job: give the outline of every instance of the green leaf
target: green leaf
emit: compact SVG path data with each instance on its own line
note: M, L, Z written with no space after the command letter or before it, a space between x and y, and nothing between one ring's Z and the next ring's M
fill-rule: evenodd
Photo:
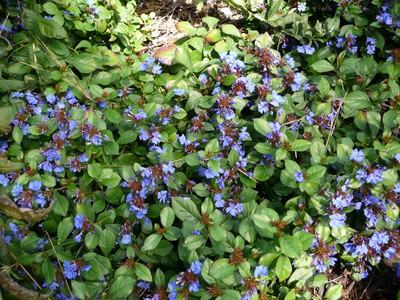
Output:
M332 286L328 289L328 290L325 295L326 299L331 300L336 300L342 298L343 291L343 287L341 284L337 284Z
M115 299L124 299L128 297L132 292L135 285L136 281L132 276L120 276L116 278L115 279L112 284L109 291L110 298Z
M271 226L271 224L270 226L271 221L275 221L279 220L279 216L277 212L275 210L268 208L263 208L259 214L254 214L252 217L252 219L255 225L261 228L267 228Z
M257 119L253 119L254 124L254 128L265 137L267 134L267 133L271 132L271 130L268 122L264 119L260 118L255 118Z
M118 155L119 153L119 147L118 143L117 143L113 141L105 141L103 144L103 148L104 152L108 155Z
M10 106L3 106L1 107L0 108L0 135L1 135L10 131L11 129L10 124L14 118L15 114L13 108ZM15 126L12 134L15 141L19 144L21 143L23 136L21 127ZM1 87L2 83L7 80L0 79L0 93L1 91ZM15 133L14 132L14 131L19 131Z
M9 172L16 171L23 169L24 165L23 163L16 163L9 160L3 157L0 157L0 174L5 174Z
M164 207L161 212L160 215L161 224L165 227L167 228L172 226L173 223L175 218L175 214L172 208L170 207Z
M67 39L68 35L66 30L59 24L55 21L50 19L39 18L38 22L38 26L40 33L49 38L58 39Z
M335 68L331 63L326 60L319 60L311 65L311 68L315 70L315 71L319 73L323 73L333 71L335 70Z
M99 182L105 186L113 188L118 186L120 182L121 178L117 173L112 171L112 169L103 169L103 170L99 179Z
M43 4L43 9L50 15L60 15L62 14L58 8L55 4L51 2L46 2L48 3ZM46 281L49 282L51 281Z
M240 223L239 228L239 232L242 237L248 242L251 244L255 241L256 237L256 231L253 225L253 222L248 218L246 218Z
M178 47L175 51L175 57L178 62L184 66L190 71L193 71L193 68L192 63L190 57L190 53L187 49Z
M296 237L285 234L283 236L279 237L279 241L280 247L283 253L292 258L299 258L300 255L302 251L302 245L301 241L297 238Z
M226 278L231 275L235 267L230 264L228 259L219 259L213 263L210 268L209 273L210 276L218 280L221 280Z
M177 31L183 32L189 35L189 36L193 36L197 34L197 30L192 24L187 21L181 21L176 24Z
M79 299L85 299L90 298L89 292L88 292L84 282L79 282L74 280L71 282L72 286L72 291L74 295L75 296Z
M87 73L91 73L97 69L97 65L95 60L90 54L84 53L78 54L80 55L70 57L66 59L67 63L68 63L74 67L80 72L85 74Z
M100 236L99 245L102 252L106 257L109 256L109 255L111 251L114 247L116 242L116 235L113 231L108 228L105 228L102 232Z
M131 130L126 130L128 131L123 132L118 139L117 142L120 145L128 144L134 142L137 138L137 134L135 131Z
M91 252L84 254L85 262L85 263L89 264L93 267L88 271L86 272L82 272L82 276L87 280L92 281L96 281L103 280L105 275L109 274L111 271L111 264L109 259L105 257L92 252Z
M96 163L92 164L89 164L88 167L88 172L89 176L96 179L100 178L101 175L103 170L100 164Z
M292 267L290 259L286 256L284 255L280 255L277 261L276 267L275 269L277 276L278 277L280 281L282 281L288 278L290 275L292 271Z
M12 79L6 79L0 78L0 92L4 93L12 91L24 89L25 85L24 81ZM0 116L1 114L1 108L0 110ZM1 122L0 124L2 124Z
M108 109L105 111L105 115L107 119L107 120L113 123L119 123L122 119L121 114L115 110L113 109Z
M221 300L240 300L242 298L239 292L235 290L231 289L225 289L221 292L223 293L221 298L223 299Z
M21 128L17 126L13 127L12 136L15 142L20 145L24 136ZM0 119L0 134L3 133L5 133L8 127L8 124L5 125L7 126L3 126L5 122L4 123L3 119Z
M294 234L294 237L298 239L301 243L302 247L302 251L305 251L310 248L315 237L314 235L308 232L303 231L299 231Z
M372 102L369 99L368 95L365 93L361 91L355 91L351 92L345 97L344 102L344 107L348 110L352 112L352 111L356 111L360 109L368 108L368 107L372 106Z
M314 181L319 182L323 177L326 171L326 167L317 165L316 165L309 168L306 173L307 173L307 181Z
M49 258L46 257L43 261L42 264L42 273L44 278L47 283L51 283L53 282L55 278L55 274L54 267Z
M44 174L40 176L42 184L46 187L52 187L56 186L56 180L53 176L46 174Z
M57 233L58 241L59 243L63 243L67 238L68 236L72 231L74 226L73 224L72 217L70 217L63 219L59 224L57 229Z
M221 29L222 29L222 32L228 35L236 36L237 37L241 37L240 31L232 24L224 24Z
M196 205L195 204L192 200L181 197L171 197L172 199L172 207L175 213L175 214L181 221L186 222L190 222L195 224L199 222L201 219L201 217Z
M59 193L60 192L56 191L53 193L53 197L55 201L53 209L53 212L58 215L62 216L66 216L68 212L69 204L69 202L67 198Z
M93 250L94 249L98 246L100 239L100 235L99 231L97 231L93 233L89 233L85 235L84 241L85 245L89 250Z
M186 248L190 251L198 249L205 243L206 239L203 235L190 235L185 239L184 246Z
M296 151L300 152L308 150L311 144L311 142L303 139L298 139L293 142L289 151Z
M227 233L225 229L223 227L215 225L213 225L208 227L208 231L213 239L218 242L226 241L226 237Z
M212 44L217 42L221 40L222 38L221 34L221 30L219 29L212 29L205 37L206 42Z
M156 248L161 240L162 239L162 235L158 234L159 233L156 233L149 235L146 239L142 248L142 251L150 251Z
M328 282L328 278L323 274L319 274L313 277L308 279L306 283L307 283L307 286L324 287Z
M275 14L282 6L283 2L283 0L270 0L269 3L270 3L270 7L268 11L268 19L271 19Z
M140 263L136 263L136 266L135 273L139 278L140 279L144 281L151 282L152 282L152 275L150 270L144 265Z

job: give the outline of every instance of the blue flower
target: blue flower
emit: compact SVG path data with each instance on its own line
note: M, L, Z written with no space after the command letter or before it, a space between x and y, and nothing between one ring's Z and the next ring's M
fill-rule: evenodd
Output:
M167 203L169 195L168 191L163 190L158 192L157 193L157 199L158 199L160 203Z
M74 219L74 224L75 228L82 229L84 220L86 219L83 213L79 213L81 214L77 214Z
M302 77L300 73L295 73L294 75L294 79L292 80L294 80L293 84L290 85L290 86L293 91L294 92L299 91L301 87L302 83Z
M315 52L315 48L309 45L301 45L303 46L298 46L297 49L299 53L311 55L312 54Z
M183 96L185 91L183 89L175 88L174 90L173 88L173 93L177 96Z
M257 265L259 266L256 266L254 273L254 277L263 277L267 275L268 273L268 267L261 265Z
M195 261L191 263L190 269L194 274L199 275L201 273L202 263L199 261Z
M303 172L297 171L299 172L295 172L294 174L294 178L295 178L297 182L303 182L304 180L304 176Z
M346 218L347 220L346 214L342 213L335 213L329 216L330 220L330 222L329 223L332 228L340 228L344 226L345 224Z
M351 153L350 156L350 160L352 160L358 163L360 163L365 159L365 155L363 151L363 150L354 149Z
M39 191L41 189L42 183L39 181L31 181L29 184L28 188L33 191Z
M306 3L304 2L300 2L299 4L298 2L297 10L300 12L305 12L306 10Z
M43 194L41 193L36 195L35 194L35 199L36 203L40 205L43 208L45 206L46 202L46 200Z
M382 169L380 169L377 165L374 169L368 166L364 166L364 168L357 171L356 179L359 181L366 183L376 184L383 181L383 176Z
M94 134L91 139L91 142L95 145L101 145L102 143L102 138L101 134Z
M18 91L14 92L11 94L12 99L13 98L21 98L25 96L26 95L22 92Z
M205 86L207 83L207 75L203 74L201 74L198 78L199 81Z
M121 244L126 244L124 245L131 244L132 238L132 234L127 234L123 235L121 240Z
M235 217L243 211L243 205L241 203L235 204L231 202L229 202L228 207L226 207L225 211L232 216Z
M293 58L288 54L286 54L285 57L286 61L290 68L294 68L295 66L295 62Z
M396 253L396 249L392 247L389 247L384 253L384 257L387 259L391 259L394 255Z
M9 182L9 178L5 175L4 174L0 174L0 184L4 186L5 187L7 186Z
M198 281L193 281L195 282L190 282L189 286L188 288L190 292L198 292L200 288L200 285Z
M75 263L71 264L67 259L63 264L64 274L66 278L71 280L75 279L78 275L78 268Z
M147 282L141 281L137 283L137 287L147 290L150 288L150 282Z
M48 94L46 97L47 102L51 104L57 103L58 102L58 98L53 94Z
M366 49L368 54L373 55L375 53L376 41L374 38L367 37L366 42L367 46Z
M0 142L0 153L3 153L7 152L8 144L6 141L2 140Z
M23 186L19 184L16 184L12 189L12 196L16 197L20 195L21 194L23 190Z

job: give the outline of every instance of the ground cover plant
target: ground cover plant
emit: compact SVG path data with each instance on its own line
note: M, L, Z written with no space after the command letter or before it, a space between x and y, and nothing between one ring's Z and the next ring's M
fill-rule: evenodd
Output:
M91 1L61 0L44 2L27 1L2 3L4 8L0 28L0 152L1 264L0 281L3 298L38 299L336 299L346 297L342 284L329 282L331 272L349 272L355 281L363 280L377 270L387 269L400 275L399 184L400 150L400 89L398 83L400 72L400 3L396 1L283 1L231 0L225 1L244 16L246 25L222 24L214 17L203 17L203 26L195 27L187 21L178 22L177 28L187 36L149 56L144 50L149 38L147 26L153 22L154 14L140 15L135 13L138 3L134 1ZM199 9L204 1L196 1Z

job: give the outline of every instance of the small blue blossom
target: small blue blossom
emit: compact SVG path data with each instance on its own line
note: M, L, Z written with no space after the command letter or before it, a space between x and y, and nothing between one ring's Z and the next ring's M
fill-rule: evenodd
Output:
M122 244L128 245L131 244L132 238L132 234L126 234L122 236L121 243Z
M64 274L66 278L72 280L76 278L78 274L78 267L74 264L76 263L71 264L67 259L63 264Z
M175 88L173 91L173 93L177 96L183 96L185 91L183 89Z
M75 228L82 229L84 220L86 219L83 213L79 213L81 214L77 214L74 219L74 224Z
M207 75L203 74L201 74L198 78L201 83L205 86L206 86L207 82Z
M190 269L194 274L199 275L201 273L202 263L199 261L195 261L191 263Z
M8 177L4 174L0 174L0 184L4 186L4 187L8 186L9 181L10 181Z
M368 54L373 55L375 52L376 44L376 40L374 38L368 37L367 36L366 43L367 44L366 49Z
M310 55L314 53L315 52L315 48L309 45L301 45L303 46L298 46L297 48L298 52L302 54L306 54Z
M347 220L346 214L342 213L334 213L334 214L329 215L330 221L329 223L332 228L340 228L344 226L345 224L346 218Z
M305 12L306 10L306 3L304 2L300 2L299 4L298 2L297 10L300 12Z
M23 191L23 186L19 184L16 184L12 189L12 193L11 191L12 196L16 197L20 195Z
M268 267L261 265L257 265L259 266L256 266L254 273L254 277L263 277L267 275L268 273Z
M198 281L193 281L195 282L190 282L189 285L188 290L191 292L198 292L200 288L200 285Z
M41 181L31 181L29 184L28 188L33 191L40 191L42 185Z
M230 201L228 205L225 209L226 213L230 214L233 217L235 217L240 214L243 210L243 205L240 203L235 204L231 202Z
M350 155L350 160L352 160L358 163L360 163L365 159L365 155L363 151L363 150L354 149L354 151L353 149Z
M303 172L297 171L299 172L295 172L294 175L294 176L297 182L303 182L304 180L304 176Z

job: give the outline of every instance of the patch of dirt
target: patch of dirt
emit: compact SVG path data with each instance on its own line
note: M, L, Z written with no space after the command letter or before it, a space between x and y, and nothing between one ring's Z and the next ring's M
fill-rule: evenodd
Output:
M196 11L196 5L190 0L143 0L137 10L138 14L149 14L153 11L156 15L152 24L146 27L149 32L151 40L146 46L146 53L152 54L158 49L165 46L171 45L176 41L185 36L185 34L176 30L176 24L180 21L187 21L195 27L199 27L203 25L202 18L208 16L216 17L220 20L218 24L233 23L237 22L244 17L223 1L215 0L206 0L201 11Z

